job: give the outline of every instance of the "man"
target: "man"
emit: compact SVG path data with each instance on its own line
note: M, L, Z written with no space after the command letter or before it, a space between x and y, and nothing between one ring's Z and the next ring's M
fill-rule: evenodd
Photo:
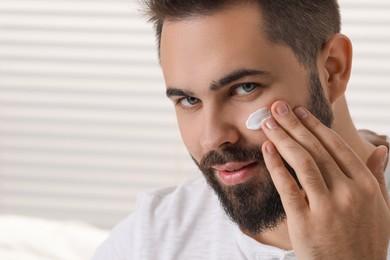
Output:
M340 33L340 19L337 2L333 0L299 0L295 1L273 0L242 1L228 0L208 1L149 0L147 4L151 20L155 23L161 64L167 88L166 94L174 103L182 138L189 152L205 178L173 188L150 192L140 197L137 208L133 214L114 229L109 239L97 251L95 259L382 259L389 259L390 214L387 190L383 173L387 163L387 150L385 146L376 147L361 137L352 123L344 96L351 70L352 48L349 39ZM255 131L246 129L245 122L249 114L262 107L270 108L272 117L263 121L261 130Z

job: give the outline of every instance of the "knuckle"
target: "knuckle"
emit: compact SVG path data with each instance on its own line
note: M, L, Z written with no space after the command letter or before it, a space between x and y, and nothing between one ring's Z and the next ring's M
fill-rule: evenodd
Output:
M313 140L313 137L310 132L309 133L306 129L302 129L302 131L299 131L296 135L296 140Z
M310 161L309 160L305 162L302 162L302 167L304 167L303 174L299 174L299 178L304 189L309 189L313 192L317 192L319 194L323 192L323 183L319 177L319 171L316 165L315 165Z
M343 193L343 197L344 205L343 203L344 208L348 208L347 209L353 206L354 205L356 205L357 197L357 196L356 192L352 189L348 187L344 189Z
M365 178L365 179L362 184L363 184L363 189L366 196L371 197L376 196L380 190L378 182L373 178Z
M290 129L296 129L300 127L301 126L301 122L298 119L294 118L290 118L287 123L287 127Z
M298 162L301 169L302 168L304 172L309 172L313 173L315 169L314 164L312 159L308 157L304 157Z
M309 169L311 170L308 170L303 178L304 183L305 181L305 186L306 186L310 187L310 191L311 190L315 192L318 191L318 192L322 191L319 181L317 176L318 176L314 169Z
M333 160L328 152L321 143L317 142L314 142L312 145L311 149L310 147L310 152L313 156L318 165L327 165L331 162L335 160Z
M316 130L317 129L323 126L323 125L317 118L313 117L311 117L315 120L310 120L308 123L309 128Z
M323 145L318 142L313 142L311 150L312 150L313 155L314 155L319 158L328 158L329 154L328 153L323 146Z
M297 154L301 151L301 147L299 147L296 143L292 142L288 142L286 145L287 150L293 154Z
M341 138L337 137L331 139L331 143L332 147L333 147L338 151L346 151L347 149L347 147L345 143Z
M366 203L370 203L375 200L376 196L381 195L380 187L371 177L371 180L368 179L363 181L359 184L352 184L353 180L350 180L350 183L344 187L342 191L341 197L342 205L341 203L342 209L346 212L353 212L357 210L362 207L367 207Z
M302 196L300 191L297 186L298 185L291 184L290 185L286 185L283 189L283 191L282 191L284 195L287 199L287 203L291 204L298 205L301 203Z

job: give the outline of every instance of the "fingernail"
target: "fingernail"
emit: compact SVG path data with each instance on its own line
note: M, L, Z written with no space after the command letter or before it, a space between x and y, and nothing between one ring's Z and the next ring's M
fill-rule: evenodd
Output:
M275 118L270 118L265 121L265 126L269 129L276 129L278 126L277 122L273 119Z
M270 155L274 155L276 152L275 146L271 143L267 143L269 144L266 144L266 150Z
M298 108L294 110L297 117L302 120L306 119L308 117L308 113L307 112L304 108L300 107L298 107Z
M276 112L280 115L283 116L287 115L289 111L288 112L288 108L286 104L285 103L282 103L278 104L276 108Z

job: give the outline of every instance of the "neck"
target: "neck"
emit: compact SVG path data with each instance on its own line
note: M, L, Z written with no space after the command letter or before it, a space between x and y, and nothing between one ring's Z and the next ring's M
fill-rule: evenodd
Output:
M338 133L348 144L355 152L360 158L365 163L370 155L371 155L375 148L376 147L360 136L357 130L352 121L347 104L346 100L344 96L343 96L337 100L333 106L333 109L335 117L334 123L332 129Z

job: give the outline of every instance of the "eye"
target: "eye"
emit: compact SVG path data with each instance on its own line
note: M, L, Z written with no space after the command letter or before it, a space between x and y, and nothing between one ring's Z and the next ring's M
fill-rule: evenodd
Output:
M244 83L237 86L237 87L233 89L233 95L246 95L250 93L260 86L259 84L255 83Z
M198 104L200 100L198 98L187 96L189 97L184 97L178 100L177 103L178 104L184 108L191 108L197 104Z

